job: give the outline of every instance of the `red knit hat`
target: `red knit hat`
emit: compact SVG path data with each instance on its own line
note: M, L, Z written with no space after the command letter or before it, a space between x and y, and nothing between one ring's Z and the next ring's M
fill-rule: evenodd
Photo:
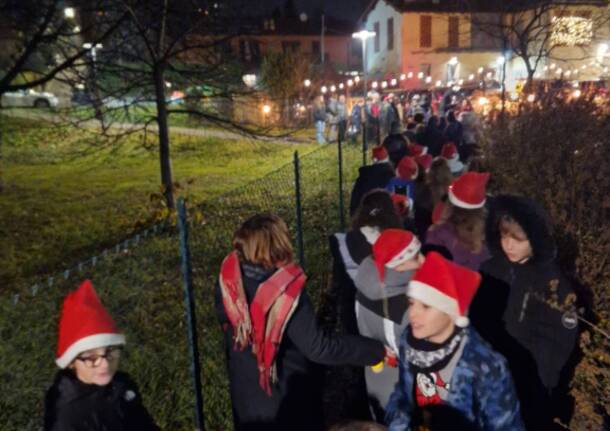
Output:
M427 154L428 148L424 146L415 143L411 145L410 145L409 149L411 156L415 157L420 156Z
M467 172L453 181L449 187L448 196L450 202L455 206L467 209L474 209L483 207L486 201L486 185L490 177L490 173Z
M81 352L111 345L125 344L125 336L117 330L112 318L102 305L96 293L90 280L85 280L78 289L68 294L64 300L59 325L59 333L56 357L56 363L61 369L66 368Z
M407 291L407 295L441 311L453 317L455 324L460 327L468 327L469 321L466 312L476 292L481 280L479 273L458 265L445 259L438 252L429 252L426 257L425 261L415 274L409 283Z
M433 156L429 154L426 153L419 156L416 156L415 159L419 166L426 172L428 172L432 164L433 160Z
M441 157L447 160L451 160L455 158L459 157L457 150L457 148L454 143L450 142L445 144L444 144L441 150Z
M397 166L396 173L399 178L407 181L416 179L418 174L418 167L417 163L414 158L409 156L404 156L400 161Z
M421 246L421 244L417 237L410 231L399 229L386 229L381 234L372 247L372 255L379 274L380 280L384 281L385 267L391 268L395 268L402 263L417 256Z
M382 146L381 145L373 147L372 152L372 156L373 160L375 163L388 162L389 160L389 156L387 150Z

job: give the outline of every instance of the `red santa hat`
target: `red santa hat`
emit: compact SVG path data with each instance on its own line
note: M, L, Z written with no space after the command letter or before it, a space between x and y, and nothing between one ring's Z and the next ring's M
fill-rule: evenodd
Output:
M486 201L486 185L490 177L490 173L467 172L453 181L449 187L448 196L450 202L455 206L467 209L475 209L483 207Z
M117 330L112 318L102 305L96 293L90 280L85 280L78 289L68 294L64 300L59 325L59 333L56 357L56 364L62 369L67 367L80 353L89 350L112 345L125 344L125 336Z
M425 172L429 171L433 161L433 156L429 154L426 153L419 156L416 156L415 159L418 164Z
M479 273L458 265L445 259L438 252L429 252L426 257L425 261L415 274L409 283L407 291L408 296L449 315L453 318L456 325L460 327L465 327L469 325L469 320L466 314L468 308L477 290L481 280Z
M381 234L372 247L372 256L380 278L383 282L386 267L391 269L396 267L408 260L415 258L418 254L421 247L421 244L417 237L410 231L399 229L386 229Z
M449 161L449 160L453 160L458 158L459 156L456 145L454 143L450 142L445 144L444 144L441 150L441 157Z
M404 156L400 161L397 166L396 173L399 178L406 181L415 180L418 174L418 167L417 163L414 158L409 156Z
M413 205L413 200L402 194L392 193L391 197L394 207L399 215L404 215L412 209Z
M411 156L416 157L421 156L427 154L428 148L424 146L415 143L411 145L410 145L409 149Z
M381 145L373 147L372 152L373 163L378 163L389 162L389 156L387 150L382 146Z

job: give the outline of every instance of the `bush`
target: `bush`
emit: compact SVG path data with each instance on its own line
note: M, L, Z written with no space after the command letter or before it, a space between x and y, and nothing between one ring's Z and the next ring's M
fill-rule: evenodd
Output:
M610 213L610 152L608 146L610 123L598 110L596 105L588 100L565 102L558 100L527 108L517 117L507 120L505 124L496 124L485 133L488 141L485 147L485 165L493 174L491 188L502 192L528 196L537 200L545 206L554 225L559 252L559 261L568 276L573 279L578 292L581 305L581 329L580 346L582 354L570 386L576 405L570 428L576 430L594 430L607 429L610 412L610 362L608 333L610 333L610 266L608 262L610 243L609 217Z

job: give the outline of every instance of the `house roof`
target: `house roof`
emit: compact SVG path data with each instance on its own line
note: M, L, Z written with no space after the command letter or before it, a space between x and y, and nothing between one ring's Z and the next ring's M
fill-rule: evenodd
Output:
M608 5L608 0L383 0L399 12L403 13L412 12L463 12L486 13L516 11L534 7L548 3L554 3L558 5ZM372 0L361 17L362 22L380 0Z

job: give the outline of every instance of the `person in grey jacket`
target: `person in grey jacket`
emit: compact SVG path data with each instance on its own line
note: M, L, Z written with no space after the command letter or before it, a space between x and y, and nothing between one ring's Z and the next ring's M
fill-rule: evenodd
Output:
M421 244L417 237L409 231L400 229L385 229L373 245L372 255L363 260L358 269L355 281L356 289L356 312L358 327L360 334L380 341L391 348L397 355L400 338L407 324L406 312L407 306L406 287L413 273L423 263L423 257L420 253ZM386 406L399 377L398 369L386 366L382 369L365 368L365 378L371 411L378 422L383 422Z

